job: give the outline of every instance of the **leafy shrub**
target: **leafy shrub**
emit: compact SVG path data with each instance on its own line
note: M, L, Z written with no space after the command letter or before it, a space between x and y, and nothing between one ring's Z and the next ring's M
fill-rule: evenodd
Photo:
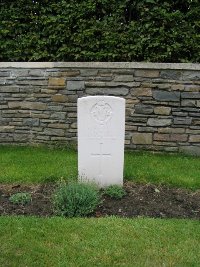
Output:
M94 185L86 183L80 183L74 182L68 183L62 182L57 189L53 197L54 206L56 214L63 216L72 217L76 217L85 216L89 214L94 211L99 202L99 193L97 189Z
M112 0L77 0L69 1L45 0L41 1L31 0L20 0L16 1L0 0L0 19L1 23L0 30L0 61L135 61L180 62L200 62L200 54L199 15L200 9L199 0L178 0L174 1L168 0L122 0L118 1Z
M123 187L116 185L110 185L112 186L108 186L104 191L105 194L111 197L116 199L120 199L124 196L126 195L126 191L123 188Z
M24 205L30 203L32 199L31 194L29 193L24 192L20 192L15 194L14 194L8 199L14 204L19 204L17 205L21 204Z

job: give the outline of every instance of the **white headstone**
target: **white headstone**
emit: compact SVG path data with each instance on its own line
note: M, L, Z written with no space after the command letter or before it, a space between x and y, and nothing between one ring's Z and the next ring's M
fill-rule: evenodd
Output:
M104 187L115 184L119 185L123 185L124 146L125 124L125 101L123 98L110 96L89 96L78 99L78 165L79 179L82 181L87 181L94 182L101 187Z

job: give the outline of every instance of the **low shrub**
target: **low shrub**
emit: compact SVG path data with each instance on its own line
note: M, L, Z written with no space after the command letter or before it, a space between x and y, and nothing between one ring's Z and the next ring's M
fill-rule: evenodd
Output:
M105 194L111 197L116 199L120 199L124 196L126 195L126 191L123 189L124 188L118 185L111 185L107 187L104 191Z
M53 199L54 208L57 215L71 217L76 217L85 216L93 212L95 208L96 208L100 201L99 192L97 188L92 184L85 183L69 182L71 183L62 182L58 187L54 194Z
M31 194L26 192L21 192L14 194L9 198L10 202L14 203L12 204L16 204L20 205L18 204L24 205L30 203L32 199Z

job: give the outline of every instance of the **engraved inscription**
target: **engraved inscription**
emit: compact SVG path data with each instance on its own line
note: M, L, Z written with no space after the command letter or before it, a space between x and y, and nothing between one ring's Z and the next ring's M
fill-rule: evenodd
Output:
M104 101L102 101L104 100L100 101L94 105L93 106L91 109L90 113L93 119L94 119L99 123L104 124L102 123L109 121L112 116L112 109L110 105Z

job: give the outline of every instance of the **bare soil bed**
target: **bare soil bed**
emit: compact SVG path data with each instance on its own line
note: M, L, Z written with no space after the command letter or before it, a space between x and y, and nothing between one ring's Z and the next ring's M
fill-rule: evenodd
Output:
M103 217L113 215L121 217L129 217L129 218L141 216L157 218L187 218L200 219L200 190L193 191L177 188L171 188L166 186L147 184L142 184L129 182L125 182L124 187L127 193L122 199L117 200L102 194L102 202L96 210L89 216L98 217ZM17 184L0 184L0 215L27 215L42 216L53 216L52 195L55 189L55 184L51 183L46 184L30 185L29 186ZM23 205L12 204L9 199L12 194L18 193L19 192L31 192L32 200L29 204Z

